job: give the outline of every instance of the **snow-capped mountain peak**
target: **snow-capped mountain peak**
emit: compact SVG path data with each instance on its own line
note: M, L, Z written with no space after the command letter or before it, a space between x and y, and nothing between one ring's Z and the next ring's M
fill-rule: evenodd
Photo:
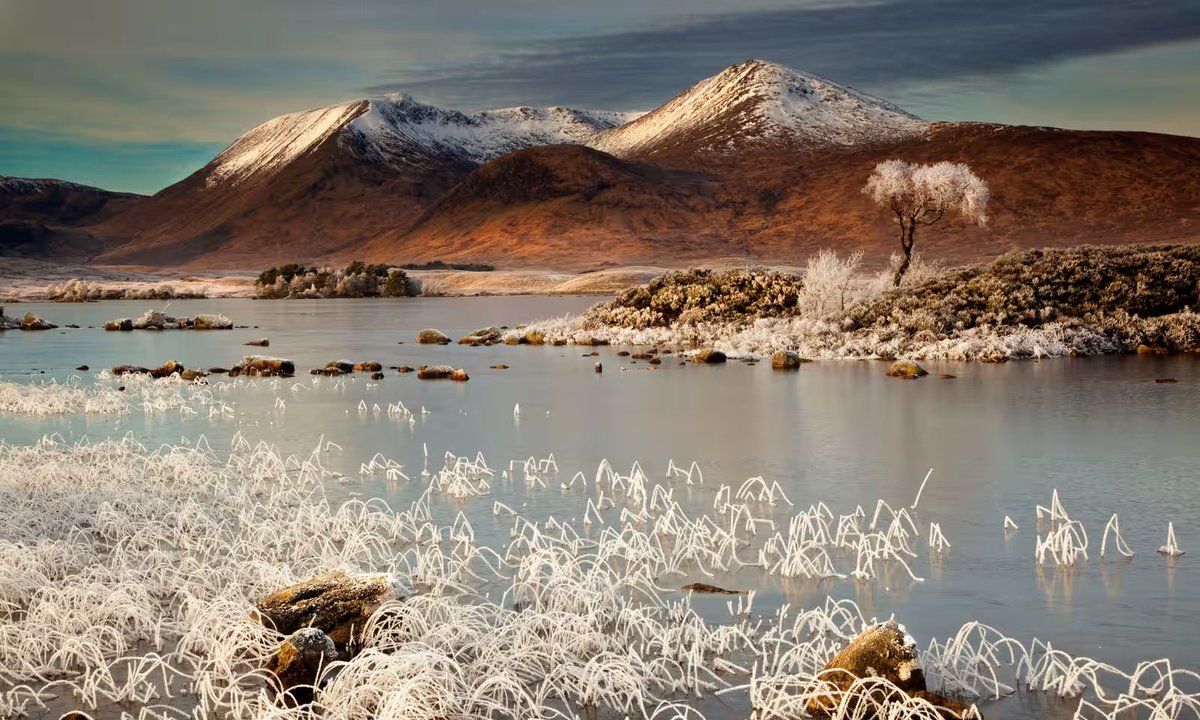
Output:
M602 133L591 144L597 148L621 157L641 153L655 154L681 146L721 151L760 140L777 139L800 146L843 145L922 134L929 124L887 102L859 91L773 63L752 59L699 82L657 109L624 126Z

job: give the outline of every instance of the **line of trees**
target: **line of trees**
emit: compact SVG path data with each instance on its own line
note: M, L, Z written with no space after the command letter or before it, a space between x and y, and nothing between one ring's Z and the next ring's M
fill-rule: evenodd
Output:
M255 283L256 297L270 299L295 298L319 298L406 297L416 294L405 271L385 264L369 264L358 259L341 269L291 264L271 268L260 273Z

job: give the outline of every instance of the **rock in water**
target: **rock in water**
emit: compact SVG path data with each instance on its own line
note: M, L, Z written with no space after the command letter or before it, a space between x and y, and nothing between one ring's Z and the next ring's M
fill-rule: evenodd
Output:
M417 335L417 342L420 344L445 344L450 342L450 338L440 331L435 329L424 329Z
M225 316L220 314L197 314L191 324L192 328L198 330L224 330L233 328L233 322Z
M52 324L45 321L31 312L28 312L20 322L20 329L27 331L47 330L57 328L57 325Z
M380 362L372 361L362 361L352 365L352 370L355 372L370 372L372 373L381 371L383 368Z
M598 361L594 364L594 373L602 373L603 369L602 362Z
M172 360L165 363L161 366L150 370L149 373L153 378L165 378L177 373L181 374L185 369L180 363Z
M848 714L861 715L856 705L860 698L843 696L861 679L878 678L885 680L908 695L924 699L939 708L939 712L948 718L963 718L970 708L966 706L928 691L914 640L893 620L868 628L828 662L820 675L821 681L832 686L826 693L814 687L806 708L814 715L825 717L835 714L842 702L850 709ZM860 699L866 702L881 702L884 696L880 688L860 687L861 692L868 696ZM862 716L874 716L873 712Z
M693 362L697 363L714 364L725 363L727 359L726 354L719 350L709 348L698 351L693 357Z
M449 380L464 382L469 380L469 376L465 370L460 368L461 369L455 369L449 376Z
M284 641L269 660L265 669L274 675L276 696L283 698L283 704L290 706L305 705L313 700L313 688L319 685L323 669L336 659L338 654L333 640L318 628L305 628L297 631Z
M292 360L253 355L244 357L242 362L229 369L228 373L231 377L242 376L287 377L293 376L295 372L295 367Z
M806 360L797 353L790 351L777 351L771 355L771 368L777 370L791 370L798 369Z
M746 594L746 591L735 590L731 590L704 583L697 582L686 585L681 588L681 591L729 595L737 595Z
M247 346L268 347L270 343L268 338L261 338L252 340L244 344Z
M928 373L920 364L913 360L900 359L892 363L886 372L887 377L903 379L914 379L928 375Z
M133 320L130 318L113 319L105 323L104 330L109 331L131 331L134 329L133 324Z
M343 572L332 572L271 593L262 599L256 606L260 622L288 635L305 628L315 628L323 632L336 646L338 653L353 652L361 640L361 634L370 616L385 602L401 599L400 589L392 577L385 575L364 575L350 576Z
M468 345L476 343L482 344L490 342L493 343L501 341L502 337L502 332L498 327L492 326L493 327L484 328L477 330L461 338L457 343Z

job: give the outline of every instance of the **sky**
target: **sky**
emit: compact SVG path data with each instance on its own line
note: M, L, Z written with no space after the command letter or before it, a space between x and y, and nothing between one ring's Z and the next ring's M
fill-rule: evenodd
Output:
M724 67L751 58L773 61L878 95L930 120L973 120L1092 129L1130 129L1200 136L1200 0L506 0L0 0L0 175L55 177L116 190L152 193L192 173L252 126L284 113L392 92L406 92L425 102L466 110L519 105L563 105L589 109L648 110Z

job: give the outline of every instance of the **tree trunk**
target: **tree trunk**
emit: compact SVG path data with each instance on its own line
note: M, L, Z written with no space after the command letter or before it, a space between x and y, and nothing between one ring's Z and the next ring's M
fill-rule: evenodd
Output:
M893 287L899 287L905 274L911 265L912 250L915 238L915 231L916 223L911 220L907 222L901 221L901 245L903 253L903 257L894 274L893 283Z

